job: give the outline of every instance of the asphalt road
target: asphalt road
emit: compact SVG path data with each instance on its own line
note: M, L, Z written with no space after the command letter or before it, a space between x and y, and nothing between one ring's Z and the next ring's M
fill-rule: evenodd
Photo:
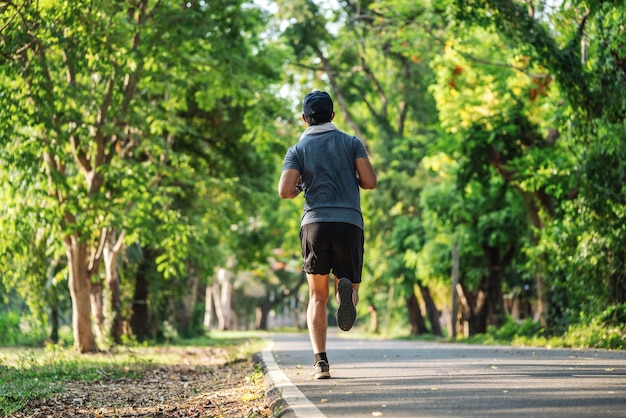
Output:
M287 418L358 417L551 417L626 417L626 351L526 348L404 341L354 339L347 333L333 330L329 334L327 349L331 370L331 380L312 380L312 355L307 334L272 334L272 341L262 353L267 372L268 392L281 412L278 416Z

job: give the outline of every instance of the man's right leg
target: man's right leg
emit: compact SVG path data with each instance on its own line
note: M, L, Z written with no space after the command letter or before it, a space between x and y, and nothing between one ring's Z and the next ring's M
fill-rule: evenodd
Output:
M319 361L316 361L315 370L315 379L330 378L328 363L326 356L327 318L327 305L329 294L329 275L313 274L307 274L307 279L309 287L309 301L307 309L307 322L309 334L314 354L317 360L325 361L325 364L319 365Z
M338 300L339 304L337 312L337 323L340 329L344 331L350 330L353 326L356 320L356 303L358 303L358 284L351 283L350 279L344 277L336 281L335 285L336 289L336 299Z
M334 228L332 237L333 259L332 267L335 278L335 296L339 304L337 312L337 323L340 329L344 331L348 331L353 327L356 320L356 305L358 302L358 292L362 276L364 245L364 241L363 230L353 224L337 223Z
M358 304L359 300L359 296L358 291L359 291L360 283L352 283L353 291L353 302L355 306ZM336 276L334 278L334 291L335 299L338 303L340 302L338 294L338 283L340 278Z

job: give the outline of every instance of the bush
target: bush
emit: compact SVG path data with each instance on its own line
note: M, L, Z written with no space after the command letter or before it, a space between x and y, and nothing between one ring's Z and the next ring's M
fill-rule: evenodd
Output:
M563 337L564 344L567 346L586 348L619 349L626 349L626 304L610 306L598 315L587 320L584 316L579 324L570 325Z
M614 305L607 308L599 317L600 321L605 324L609 326L613 326L626 325L626 303L619 305Z
M31 326L25 322L22 315L16 311L10 311L8 312L0 312L0 346L16 346L16 345L33 347L38 346L42 346L47 337L46 331L39 326ZM25 324L29 325L27 333L21 328Z
M20 339L22 333L20 327L20 315L16 312L2 312L0 315L0 334L2 337L0 344L5 345L13 345L17 344Z
M489 327L488 332L496 341L506 341L511 342L519 337L526 338L532 338L543 334L544 330L538 323L529 318L528 318L522 322L515 321L512 317L508 316L505 324L498 328L494 327Z
M592 317L587 317L581 312L579 323L569 325L566 331L558 335L545 336L545 331L539 324L529 319L519 324L509 317L504 325L500 328L490 327L486 336L482 338L481 343L509 343L513 345L565 347L584 349L592 348L605 349L626 349L626 304L609 306L604 312Z

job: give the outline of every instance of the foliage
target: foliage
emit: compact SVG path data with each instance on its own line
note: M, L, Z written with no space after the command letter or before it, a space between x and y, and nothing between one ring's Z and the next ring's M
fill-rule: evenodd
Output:
M93 381L101 378L104 373L114 379L139 376L142 368L148 364L149 360L130 356L122 356L112 361L104 361L100 359L75 358L69 351L52 346L42 353L41 350L21 351L15 356L4 357L0 366L0 375L3 383L0 387L0 410L4 415L21 410L28 401L48 397L54 393L63 391L65 382L73 380Z
M253 277L252 283L274 290L277 285L267 266L275 248L281 248L281 263L299 259L298 225L302 200L279 201L274 189L286 148L299 138L299 99L313 87L328 90L335 99L337 125L363 139L378 175L379 189L362 195L366 227L366 257L360 316L371 306L388 329L407 326L405 299L425 286L434 293L439 312L449 310L452 246L459 243L462 284L472 293L484 290L485 278L497 271L496 292L526 288L539 303L546 340L560 334L585 343L619 345L615 335L603 334L600 318L605 309L620 309L626 298L626 123L625 5L595 0L557 2L504 0L397 0L317 2L309 0L275 1L270 12L240 0L206 2L142 1L57 3L26 0L1 6L0 66L0 299L23 299L39 327L58 313L68 318L71 265L67 263L69 241L86 245L85 277L99 285L105 275L97 255L103 230L124 234L125 250L119 259L124 319L130 319L137 275L147 273L151 336L170 335L201 334L202 296L216 268L231 260L237 277ZM532 331L506 323L501 331L506 338ZM17 337L14 321L7 316L2 320ZM251 317L254 302L239 310ZM11 312L24 307L10 304Z
M533 177L545 176L548 172L556 173L537 184L555 199L556 212L546 214L559 219L543 219L545 228L558 228L547 235L562 236L572 234L568 246L553 247L556 253L545 254L547 264L566 271L552 277L551 286L569 294L552 295L553 319L563 325L574 319L576 315L561 315L562 310L577 310L584 294L595 299L592 304L582 302L585 310L596 310L608 303L621 303L623 299L623 266L614 265L614 254L621 254L620 245L611 231L619 230L623 222L623 170L617 169L623 151L625 74L623 63L623 34L617 21L623 21L624 9L621 5L595 1L565 2L552 11L541 1L536 11L511 0L488 1L455 2L457 17L466 24L497 33L504 42L511 43L540 68L544 68L557 83L563 103L551 94L541 101L550 101L549 114L536 114L533 118L539 126L550 120L558 135L543 134L544 141L553 138L556 144L542 150L542 154L549 157L538 166L543 167ZM584 289L584 282L591 283L595 290L590 296ZM585 243L583 251L576 238L582 236ZM544 240L539 247L549 247L551 243ZM599 265L612 266L600 273ZM600 229L604 230L600 239L595 233ZM527 75L527 67L516 66ZM603 247L607 250L603 255L596 251ZM610 295L603 292L602 287L608 287ZM531 95L538 102L540 93ZM572 259L577 267L570 269ZM582 280L573 284L576 276Z
M12 346L21 345L29 347L35 347L40 346L50 337L47 333L47 328L31 318L30 322L26 319L29 317L20 315L16 309L4 312L0 312L0 335L2 335L0 346Z
M569 324L579 321L579 312L596 313L607 304L623 302L623 265L615 264L615 257L621 258L624 246L612 233L623 225L623 160L619 156L623 149L623 93L625 88L620 48L619 25L613 20L624 14L623 6L594 2L565 2L552 9L544 1L526 5L509 0L436 2L449 16L449 27L458 31L446 39L445 53L433 61L439 82L431 87L437 100L442 125L449 134L440 141L441 148L460 162L459 182L462 187L473 179L484 182L496 173L520 193L527 217L535 229L521 241L527 262L521 276L544 278L535 287L552 332L565 332ZM602 228L596 221L609 228L605 232L596 232ZM600 169L599 160L611 162ZM606 213L606 217L598 216L598 211Z
M0 218L3 228L2 253L20 257L4 257L0 270L8 287L30 284L37 292L21 292L31 305L49 299L43 295L52 279L70 276L70 284L87 280L104 281L100 255L105 232L124 237L126 245L138 244L141 249L154 251L159 288L172 290L153 293L153 306L169 305L160 298L180 299L188 288L190 276L201 286L210 279L214 267L225 260L226 254L238 253L241 266L249 266L267 257L270 242L260 238L255 245L247 245L250 234L228 234L237 226L248 233L248 224L260 224L251 214L274 190L269 186L279 142L274 134L276 116L284 112L282 100L272 97L272 84L281 76L275 64L281 58L258 38L265 18L259 7L244 7L240 0L206 3L147 2L57 4L25 1L3 7L1 13L7 20L0 37L3 46L0 109L4 126L0 150L2 197L6 197L8 213ZM81 252L67 244L73 239L88 248ZM124 268L133 271L132 260L121 258ZM36 239L39 254L35 255L29 245ZM78 259L64 263L74 250ZM50 264L61 266L49 273ZM86 293L72 297L85 300Z
M0 415L5 416L23 409L28 402L47 398L56 393L64 392L70 382L99 382L103 380L125 382L143 378L149 371L161 368L169 368L183 363L189 368L189 359L185 358L193 347L212 347L215 363L222 362L227 365L231 362L239 362L260 349L260 339L249 334L227 335L192 340L178 340L176 346L162 347L164 346L124 348L105 354L77 357L71 349L50 345L43 349L4 349L0 351Z
M524 338L531 339L535 337L541 336L546 332L537 322L530 318L520 322L515 321L512 317L508 317L506 323L499 328L493 327L489 327L488 334L491 336L497 341L501 341L512 342L516 340L519 341Z
M0 333L3 337L2 340L3 344L12 345L18 343L22 333L20 327L20 316L17 312L13 311L0 313Z
M564 332L556 335L550 333L536 322L530 318L520 322L508 317L506 323L499 327L489 327L488 332L482 335L468 338L466 342L485 344L510 344L516 346L534 346L561 347L581 349L597 348L602 349L626 349L626 322L624 318L626 310L624 304L607 308L604 312L594 316L586 316L582 313L579 322L572 322Z

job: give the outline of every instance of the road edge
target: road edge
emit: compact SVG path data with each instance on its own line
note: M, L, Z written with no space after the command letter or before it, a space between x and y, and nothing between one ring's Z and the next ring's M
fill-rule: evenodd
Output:
M265 385L266 395L269 400L269 407L272 412L272 417L283 418L325 418L326 416L312 403L306 397L289 379L281 370L275 360L272 352L273 346L273 341L270 341L261 352L261 359L264 365L265 373Z

